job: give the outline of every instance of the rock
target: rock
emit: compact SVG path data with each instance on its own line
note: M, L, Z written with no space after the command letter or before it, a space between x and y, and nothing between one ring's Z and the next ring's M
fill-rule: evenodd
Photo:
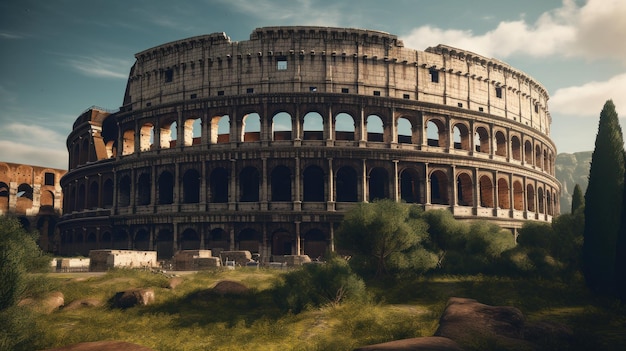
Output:
M361 347L354 350L355 351L432 351L462 351L463 349L453 340L443 337L432 336L434 337L427 337L413 338L394 341Z
M539 343L553 349L574 349L574 332L567 326L556 322L546 321L539 321L537 322L527 323L524 329L524 339L538 343Z
M116 351L120 350L129 351L155 351L152 349L139 345L126 342L118 341L98 341L94 342L89 342L74 344L58 348L43 350L46 351Z
M97 307L101 305L102 305L102 301L98 299L88 298L87 299L83 299L75 300L63 307L64 310L74 310L82 308Z
M64 305L64 297L63 293L59 292L53 292L40 299L28 298L19 301L18 306L25 306L30 307L37 311L48 314L58 309Z
M233 281L226 280L218 282L212 289L214 293L222 296L227 295L239 295L247 293L250 290L246 286L239 282Z
M155 294L153 289L149 288L145 289L138 288L136 289L132 289L116 293L110 301L112 307L117 308L127 308L132 307L138 305L148 305L154 303L155 299Z
M440 319L440 325L434 335L450 338L466 349L474 349L480 345L494 345L496 349L519 350L529 350L534 349L533 345L524 339L524 317L521 311L515 307L505 306L489 306L472 299L458 298L450 298L446 307Z

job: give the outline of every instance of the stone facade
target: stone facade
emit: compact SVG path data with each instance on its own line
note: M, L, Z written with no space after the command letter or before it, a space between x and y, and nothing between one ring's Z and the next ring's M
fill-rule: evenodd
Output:
M305 255L316 258L333 249L333 235L344 213L356 203L383 198L419 204L427 209L449 209L458 219L486 219L515 230L526 220L549 221L558 214L560 186L554 175L555 146L549 136L551 121L546 88L526 74L502 62L459 49L441 45L421 51L406 48L396 36L378 31L317 27L272 27L255 29L247 41L233 42L222 32L172 42L139 52L131 69L122 106L115 112L92 107L78 117L67 140L70 170L62 180L66 211L59 225L66 252L83 252L97 248L157 250L160 258L171 258L177 251L202 249L247 250L260 255L263 262L274 256Z
M89 253L89 271L106 271L111 268L155 268L159 267L159 263L157 259L156 251L115 250L101 249L103 250L91 250Z
M25 229L38 231L40 233L39 244L44 251L55 252L56 246L55 242L60 239L54 235L56 223L62 212L63 195L60 182L61 178L67 171L63 170L30 165L0 162L0 216L5 215L15 216L20 220Z

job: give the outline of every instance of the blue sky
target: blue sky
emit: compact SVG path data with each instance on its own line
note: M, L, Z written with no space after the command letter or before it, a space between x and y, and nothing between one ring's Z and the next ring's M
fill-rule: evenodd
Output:
M388 32L399 36L407 47L420 50L442 43L499 59L531 75L547 88L551 97L548 104L553 120L551 135L560 153L593 150L599 114L605 101L612 98L619 113L626 113L626 0L528 0L524 1L482 0L465 1L453 0L426 1L422 0L349 1L331 0L181 0L177 1L151 0L49 0L10 0L0 2L0 161L22 163L61 168L67 168L66 138L79 114L92 105L115 110L121 105L128 74L136 53L164 43L197 35L224 32L234 41L247 40L256 27L290 25L312 25L363 28Z

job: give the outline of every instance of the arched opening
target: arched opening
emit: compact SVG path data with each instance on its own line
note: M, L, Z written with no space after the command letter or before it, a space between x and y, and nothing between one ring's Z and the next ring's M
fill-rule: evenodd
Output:
M533 151L531 142L527 140L524 144L524 163L532 165L533 163Z
M87 236L85 242L85 247L87 251L90 250L97 249L97 238L95 233L94 232L90 232Z
M152 147L154 140L154 127L152 123L146 123L140 127L140 151L148 151L152 149Z
M541 167L542 163L541 150L540 146L536 144L535 149L535 166L542 168Z
M40 204L42 206L49 206L53 207L54 205L54 194L52 191L46 190L41 191ZM0 209L2 209L2 199L0 194Z
M524 209L524 194L523 187L520 181L514 181L513 184L513 206L514 210L521 211L525 210Z
M473 206L473 187L472 180L469 174L465 173L460 173L457 178L457 204L461 206Z
M171 172L167 171L163 171L160 175L158 181L158 204L172 204L174 201L174 178Z
M311 259L316 260L321 260L325 256L328 249L328 245L326 237L322 231L318 229L313 229L308 231L307 231L303 237L304 241L303 246L304 250L304 254L308 255Z
M491 208L495 207L494 200L494 186L491 180L488 176L484 175L480 177L479 187L480 193L480 206L482 207Z
M486 128L482 127L478 127L477 129L476 127L475 138L475 151L477 152L486 153L490 153L489 140L489 134Z
M224 115L222 116L215 116L211 118L211 131L210 144L224 143L228 143L230 140L230 119L229 115Z
M291 172L289 168L285 166L277 166L272 170L271 177L271 201L286 202L292 200L291 183Z
M510 192L509 185L506 179L502 178L499 178L498 181L497 185L498 189L498 204L499 208L504 209L510 209L510 199L509 194Z
M224 229L220 228L217 228L210 231L209 235L209 239L206 244L207 248L212 249L230 250L230 237Z
M200 250L200 238L197 232L194 229L188 228L180 235L179 243L181 250Z
M252 113L245 115L242 119L242 129L241 127L242 132L241 141L245 142L260 141L260 127L261 129L260 121L260 117L258 113Z
M129 240L129 236L127 232L124 230L118 230L113 233L113 237L112 246L113 249L121 249L119 250L127 249L131 249Z
M355 124L354 120L352 116L346 113L339 113L335 118L335 140L355 140Z
M145 229L139 229L135 235L134 246L135 249L145 251L150 250L150 237L149 232Z
M210 178L210 182L211 198L213 203L227 203L229 200L229 190L228 171L224 168L215 168L211 173Z
M172 231L167 229L161 229L158 233L156 243L157 259L161 260L166 259L171 259L174 254L174 237Z
M431 204L449 204L448 195L448 180L447 175L442 170L436 170L431 173L430 177L431 193Z
M134 151L134 145L135 135L134 130L130 129L124 131L123 136L123 144L122 155L128 155L133 153ZM86 153L86 149L85 151L84 149L81 155Z
M287 255L291 255L292 251L293 241L290 233L284 230L280 230L272 233L272 255L280 256Z
M378 199L385 199L389 198L389 178L387 170L381 167L376 167L371 170L368 182L369 192L369 201L372 202Z
M76 200L76 204L75 208L80 211L84 210L85 208L86 193L85 184L80 184L78 187L78 194ZM32 201L31 201L22 197L18 197L17 207L19 212L24 212L28 208L32 207ZM23 200L30 201L28 202L20 202ZM30 205L23 205L27 203ZM19 194L19 187L18 192Z
M80 156L80 164L85 164L89 162L90 147L90 143L88 138L84 138L82 142L82 144Z
M358 188L357 174L353 167L345 166L340 168L337 172L336 179L336 202L358 202L358 195L357 186Z
M535 211L535 193L534 188L532 184L528 184L526 188L527 207L528 211L533 212Z
M131 181L129 176L125 175L120 179L118 189L118 206L122 207L126 207L130 205L131 191Z
M110 249L113 247L112 244L112 236L110 232L106 231L107 232L102 233L100 238L99 247L99 248L104 249Z
M369 115L366 120L367 141L376 142L384 142L384 128L382 120L379 116L375 115Z
M151 204L151 181L149 173L143 173L138 177L137 188L137 204L142 206Z
M320 167L316 166L309 166L304 170L303 175L303 202L321 202L325 201L325 176L324 172Z
M323 140L323 129L324 125L322 116L316 112L309 112L304 116L303 121L303 140Z
M8 211L9 205L9 186L6 184L8 183L0 182L0 210L1 210L6 213Z
M543 165L542 169L545 171L547 171L549 170L549 166L548 155L547 150L544 149L543 154Z
M259 202L259 192L260 176L258 170L254 167L245 167L241 172L239 177L240 193L240 202Z
M408 119L404 118L399 118L398 120L397 127L398 139L398 143L402 143L409 144L413 143L412 138L412 128L413 130L411 123Z
M70 156L71 156L71 168L76 168L80 163L80 146L77 142L73 147L73 151Z
M470 145L469 130L466 125L461 123L457 123L453 128L454 140L454 149L462 150L471 151Z
M255 230L250 228L246 228L239 233L238 240L238 250L246 250L252 253L258 253L261 240L262 240L260 233Z
M190 118L184 121L183 134L184 146L188 146L199 145L201 142L201 118Z
M511 147L512 157L514 160L521 161L521 153L522 153L520 140L517 136L513 136L511 139Z
M504 134L502 131L498 131L495 133L496 141L496 155L504 157L508 156L507 155L507 150L506 139Z
M109 178L104 181L102 197L102 204L104 208L111 208L113 204L113 193L114 189L113 184L113 180Z
M547 190L546 193L546 206L547 214L549 215L553 215L552 206L552 192L549 190Z
M404 202L409 203L418 203L421 201L420 196L420 191L419 174L415 169L407 168L401 172L400 177L400 192L401 198Z
M272 119L272 135L274 141L288 140L292 140L292 120L291 115L285 112L280 112L275 115Z
M99 183L96 181L90 183L89 189L88 202L88 208L91 209L95 209L99 207Z
M183 178L183 203L200 203L200 175L198 171L194 169L189 169L184 173Z
M440 147L444 147L446 142L445 131L445 127L442 121L436 119L432 119L427 122L426 132L427 136L427 142L428 146Z
M543 214L545 213L544 204L544 192L542 188L540 186L538 189L538 212Z

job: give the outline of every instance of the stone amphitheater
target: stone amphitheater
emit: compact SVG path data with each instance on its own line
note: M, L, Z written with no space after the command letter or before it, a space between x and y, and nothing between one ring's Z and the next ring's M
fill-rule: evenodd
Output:
M268 27L255 29L247 41L233 41L223 32L174 41L137 53L130 71L122 105L116 112L92 106L78 117L67 139L70 168L61 181L64 194L64 213L58 225L61 238L61 254L87 253L96 248L156 250L160 259L172 257L179 250L202 249L249 250L267 261L277 256L306 254L315 259L333 248L333 237L344 213L357 203L385 199L417 204L429 209L448 209L460 220L485 219L515 231L527 220L550 222L559 212L560 185L555 176L556 146L549 137L551 120L546 89L533 78L501 61L442 44L422 51L406 48L397 36L378 31L344 28L310 27Z

